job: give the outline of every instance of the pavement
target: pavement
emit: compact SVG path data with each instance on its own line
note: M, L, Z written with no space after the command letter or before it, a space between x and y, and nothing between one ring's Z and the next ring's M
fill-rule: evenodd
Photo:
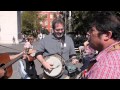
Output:
M10 54L8 55L14 55L21 52L23 49L23 45L24 47L25 42L22 42L18 44L6 44L0 45L0 53L5 53L6 52ZM18 67L17 67L19 62L18 62L20 59L18 61L13 64L12 65L13 71L12 76L8 79L20 79L21 78L19 74ZM35 62L37 73L38 75L42 73L42 70L40 69L41 67L41 63L37 60L33 61ZM35 43L33 44L35 49L38 48L38 44L39 46L38 42L39 44L38 40L37 42L33 42Z
M6 52L10 54L11 55L13 55L19 53L23 50L23 45L24 47L25 42L22 42L18 44L11 44L7 45L9 44L4 45L0 45L0 53L2 53ZM13 71L12 76L8 79L20 79L21 78L19 74L18 67L18 65L19 61L18 63L19 60L13 64L12 65ZM40 75L43 71L41 69L41 64L37 59L33 62L35 62L36 70L38 75ZM39 46L39 41L35 41L33 44L33 45L36 50ZM82 66L81 64L80 67Z

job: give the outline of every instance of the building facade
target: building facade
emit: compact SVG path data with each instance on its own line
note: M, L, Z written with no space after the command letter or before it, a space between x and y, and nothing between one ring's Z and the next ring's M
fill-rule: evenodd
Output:
M18 36L21 31L21 16L20 11L0 11L0 44L15 44L13 43L18 44L19 43Z
M59 11L41 11L40 10L39 15L46 15L46 17L44 21L39 23L41 24L43 28L45 28L50 32L52 32L52 22L55 18L59 16ZM55 17L55 15L56 15L56 16Z
M21 34L21 11L0 11L0 44L19 44L19 40L22 39ZM58 12L60 11L38 11L39 13L39 15L46 15L46 17L44 21L40 22L40 24L41 24L43 28L47 29L51 34L52 32L52 22L57 16L58 18L60 13ZM56 17L54 16L56 15Z

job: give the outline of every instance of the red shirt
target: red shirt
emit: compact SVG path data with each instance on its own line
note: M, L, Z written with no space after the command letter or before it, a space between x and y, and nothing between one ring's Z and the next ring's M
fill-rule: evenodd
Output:
M90 79L120 79L120 49L114 50L115 51L110 51L110 50L113 46L114 45L118 44L119 43L120 43L120 42L118 42L116 43L115 43L108 47L104 50L100 52L98 56L96 57L96 61L97 61L88 72L87 74L87 78Z

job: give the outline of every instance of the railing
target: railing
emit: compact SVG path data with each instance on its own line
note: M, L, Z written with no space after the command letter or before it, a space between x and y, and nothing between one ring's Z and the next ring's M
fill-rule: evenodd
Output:
M78 52L79 52L79 48L75 48L75 51Z

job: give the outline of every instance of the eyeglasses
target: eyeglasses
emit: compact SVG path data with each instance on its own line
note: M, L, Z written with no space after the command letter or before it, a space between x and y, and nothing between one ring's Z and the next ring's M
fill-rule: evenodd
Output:
M63 28L61 29L55 29L56 31L60 31L65 30Z

